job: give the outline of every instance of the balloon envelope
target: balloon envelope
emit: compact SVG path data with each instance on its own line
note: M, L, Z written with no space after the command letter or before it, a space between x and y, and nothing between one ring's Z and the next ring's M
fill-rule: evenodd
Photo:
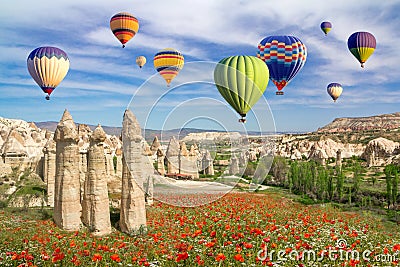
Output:
M116 14L110 19L110 27L112 31L115 36L121 43L125 48L125 44L131 39L135 36L138 31L139 27L139 23L137 19L132 15L129 13L125 12L121 12Z
M332 27L332 25L330 22L326 21L323 21L325 22L322 22L320 26L321 30L325 33L326 36L331 29Z
M241 122L245 122L244 118L253 105L258 101L266 89L269 79L269 70L265 63L261 60L252 56L232 56L223 59L218 63L214 70L214 81L218 90L222 96L230 105L242 118Z
M364 67L364 64L367 60L373 53L376 47L376 40L374 36L370 33L368 32L354 32L348 39L348 48L357 60L361 63L361 67Z
M342 93L343 89L341 84L337 83L330 83L327 87L327 91L328 93L332 98L335 103L336 101Z
M136 63L141 69L146 63L146 58L143 56L138 56L136 59Z
M268 66L270 74L270 78L280 92L295 76L305 64L307 57L307 51L306 47L299 38L292 36L268 36L259 43L258 48L257 57L264 61ZM283 94L281 92L276 94Z
M39 47L32 51L29 55L27 59L27 67L30 74L35 81L41 88L49 96L58 85L64 78L68 72L70 63L67 54L62 50L58 48L54 47Z
M155 54L153 62L155 68L159 74L166 80L168 87L172 80L178 75L179 71L183 68L184 64L184 58L182 54L178 51L172 48L168 48L161 50Z

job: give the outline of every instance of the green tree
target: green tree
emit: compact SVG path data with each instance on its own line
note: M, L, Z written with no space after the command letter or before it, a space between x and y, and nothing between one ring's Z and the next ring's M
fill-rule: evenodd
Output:
M393 187L392 179L392 175L394 172L394 166L390 164L385 167L384 171L386 178L386 187L388 210L390 207L391 202L392 204L392 192L393 194L392 185Z
M344 178L344 173L338 168L340 170L337 170L336 185L336 190L338 195L339 201L340 202L343 196Z
M317 196L319 199L324 200L327 192L327 181L328 177L327 170L323 167L322 166L318 168L318 181Z
M274 158L271 169L272 174L278 184L284 185L286 181L286 177L288 170L288 165L285 158L284 157L276 156L278 157L274 157Z
M353 165L353 193L356 194L358 193L359 187L360 177L361 171L361 167L360 163L356 161Z
M395 170L394 175L394 177L392 179L392 202L394 206L397 202L398 192L398 175L397 170Z

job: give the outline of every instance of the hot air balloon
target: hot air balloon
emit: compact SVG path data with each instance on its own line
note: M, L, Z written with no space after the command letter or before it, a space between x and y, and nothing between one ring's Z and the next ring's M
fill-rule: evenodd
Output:
M143 56L139 56L137 57L136 58L136 63L141 69L146 63L146 58Z
M169 87L170 83L183 67L184 63L184 58L182 54L178 51L172 48L168 48L161 50L155 54L153 63L157 71L166 81Z
M322 22L320 26L321 30L325 33L326 36L331 29L332 27L332 24L329 22L325 21L326 22Z
M268 66L270 74L270 78L276 86L278 90L275 94L279 95L283 95L282 89L289 83L305 64L307 56L307 51L306 47L299 38L292 36L268 36L259 43L258 48L257 57L264 61Z
M45 99L50 100L50 95L58 84L62 81L68 72L70 63L67 54L62 50L58 48L54 47L38 47L30 53L27 59L27 67L30 74L35 81L47 95Z
M238 114L242 117L239 121L244 123L246 120L245 118L247 113L251 108L260 98L266 89L269 79L269 70L265 63L261 60L252 56L232 56L223 59L218 63L214 70L214 81L218 90L222 96Z
M138 31L139 27L139 23L137 19L132 15L126 12L121 12L116 14L111 18L110 23L110 27L113 33L117 39L121 42L123 46L122 47L124 48L126 43L132 38L135 36Z
M332 98L335 103L336 101L342 93L343 89L341 84L337 83L330 83L327 87L327 91L328 93Z
M361 63L361 67L364 68L364 64L367 60L373 53L376 47L376 40L374 36L370 33L368 32L354 32L348 39L348 48L357 60Z

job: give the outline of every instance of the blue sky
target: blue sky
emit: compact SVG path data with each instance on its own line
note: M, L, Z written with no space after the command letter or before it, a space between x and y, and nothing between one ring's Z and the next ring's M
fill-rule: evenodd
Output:
M120 127L124 110L128 107L136 114L142 126L155 129L189 127L222 128L230 130L256 129L270 130L276 126L276 131L313 131L338 117L367 116L400 111L398 107L400 100L399 36L400 20L400 1L350 0L321 1L257 0L246 1L228 0L175 0L165 1L131 0L39 1L16 0L1 2L0 21L1 25L0 54L0 116L31 121L58 121L64 109L68 109L76 122ZM269 35L293 35L299 37L308 48L308 57L304 67L285 89L285 96L275 96L276 87L270 81L263 100L254 107L254 116L250 115L245 127L237 122L238 116L227 106L215 87L207 82L212 81L211 71L199 71L197 67L210 66L224 57L235 55L256 55L258 41ZM38 46L58 46L68 54L71 64L68 74L54 92L50 101L44 100L44 94L29 75L26 66L26 59L29 53ZM168 89L155 70L151 59L157 51L167 47L172 47L182 52L185 58L185 67ZM109 21L112 15L122 11L129 12L138 18L140 25L139 33L123 49L109 29ZM354 31L369 31L377 38L377 48L362 70L347 48L347 39ZM332 82L340 82L345 89L342 95L335 104L326 93L326 85ZM333 23L332 31L325 37L319 27L321 22L326 20ZM148 61L142 70L134 64L137 55L145 55ZM209 63L196 64L197 60Z

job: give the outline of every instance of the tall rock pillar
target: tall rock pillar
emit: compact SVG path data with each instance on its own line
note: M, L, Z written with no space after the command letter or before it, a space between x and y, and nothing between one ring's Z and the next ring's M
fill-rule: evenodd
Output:
M53 217L57 226L68 231L74 231L79 230L81 222L80 185L79 165L80 161L78 143L77 145L79 139L76 126L69 112L66 109L58 125L54 135L54 140L56 143L56 173L55 180L54 203L54 213Z
M342 158L341 151L342 153L341 149L338 149L336 153L336 167L340 169L338 170L341 170L342 164Z
M166 153L167 167L167 173L170 174L178 174L179 172L179 162L180 146L178 142L175 138L176 137L172 137L169 142Z
M120 216L120 225L121 231L126 233L131 234L141 229L146 227L145 195L143 189L143 177L142 173L144 166L142 166L143 160L142 143L141 128L136 118L132 112L126 109L123 120L122 138L124 154L122 160L123 171L122 176L122 190Z
M44 169L43 173L44 177L44 182L46 183L47 187L47 205L51 207L54 207L54 193L55 187L56 165L56 143L51 138L46 144L43 150L44 152Z
M232 155L229 167L229 174L232 175L239 174L240 172L239 164L239 160L234 153L233 156Z
M116 159L116 171L115 175L118 177L122 177L122 154L123 154L122 150L118 149L117 149L115 153Z
M192 146L190 151L188 151L185 142L182 142L181 145L179 157L179 162L180 166L179 167L180 173L189 175L193 178L199 178L198 172L197 161L197 157L193 146Z
M101 236L111 233L111 227L107 183L106 166L103 143L106 138L106 135L100 124L94 131L90 138L90 146L88 150L88 162L87 173L84 188L84 192L82 204L82 221L94 235Z
M159 148L156 153L157 157L157 170L160 175L164 176L165 174L165 168L164 164L165 156L162 150Z
M206 150L202 159L202 165L203 173L206 175L213 175L215 174L214 169L213 162L213 158L212 158L210 153L209 150Z

